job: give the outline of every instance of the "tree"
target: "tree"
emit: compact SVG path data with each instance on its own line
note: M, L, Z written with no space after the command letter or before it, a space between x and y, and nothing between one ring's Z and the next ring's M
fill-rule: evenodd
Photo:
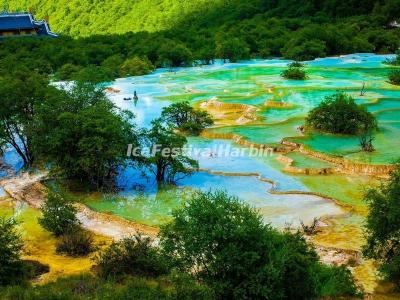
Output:
M213 121L208 113L203 111L195 110L186 100L185 102L174 103L167 107L163 108L161 116L162 120L181 131L184 132L195 135L199 135L200 132L213 124Z
M17 224L15 220L11 218L11 219L0 218L0 286L19 283L22 280L26 278L26 269L21 257L23 247L23 243L20 235L16 232L16 228Z
M390 178L387 182L383 183L377 188L372 188L367 191L364 198L369 207L369 214L367 218L365 228L367 241L362 253L368 258L376 259L380 264L380 271L383 276L397 284L400 288L400 225L398 221L400 217L400 204L399 200L400 194L400 166L398 163L395 170L391 173Z
M296 36L286 44L284 49L282 50L284 57L292 59L301 60L309 60L313 59L317 57L326 57L326 42L316 39L299 38Z
M306 120L307 126L329 133L342 134L359 135L360 143L361 146L364 151L372 151L373 132L377 129L377 122L373 114L372 114L363 106L357 105L352 97L342 92L326 97L317 107L310 111Z
M79 83L67 92L63 91L59 94L54 96L48 104L40 106L39 114L36 126L38 133L35 140L36 147L40 152L44 160L52 162L53 169L69 179L79 180L97 188L113 188L115 184L115 177L119 168L127 164L126 151L128 144L136 145L137 138L133 122L133 116L130 112L118 110L106 96L102 90L94 85L86 83Z
M225 60L227 59L231 62L235 62L241 59L248 58L249 54L249 50L248 46L246 42L238 38L233 38L229 36L227 37L222 37L217 41L216 48L216 56Z
M163 43L158 51L158 54L161 65L168 67L179 67L185 65L192 65L193 55L189 48L184 44L178 41L167 41Z
M112 70L109 69L105 67L92 65L90 66L84 67L74 74L73 73L73 78L81 82L91 83L95 84L112 81L114 79Z
M296 61L289 64L287 69L286 69L282 72L281 76L287 79L299 80L303 80L307 78L306 72L303 70L304 64L301 63Z
M77 212L71 201L64 196L58 193L53 192L49 192L47 199L43 206L41 207L42 217L38 219L42 227L51 232L57 237L71 232L79 228L79 222L76 216Z
M237 199L228 195L224 192L197 192L185 206L173 213L174 220L160 228L160 244L167 255L171 257L180 269L194 275L213 289L218 299L308 299L317 298L323 294L322 289L330 278L326 273L333 275L337 268L320 265L315 251L305 241L299 233L293 234L287 232L281 233L264 223L259 213ZM351 277L347 271L345 276L338 276L332 284L334 292L326 293L323 296L354 294L356 290ZM344 280L349 291L342 292L337 284L339 280Z
M174 183L182 177L191 174L194 170L198 168L198 163L194 160L184 155L184 147L187 141L185 137L174 132L173 128L165 127L160 120L153 120L151 129L145 131L142 137L142 145L149 149L149 153L145 158L145 162L150 169L155 175L157 182L162 183Z
M70 80L79 72L80 68L80 67L77 66L70 63L67 63L63 65L60 67L56 74L56 77L60 80Z
M152 245L152 240L148 237L144 237L139 234L113 243L108 248L101 252L95 259L97 264L96 268L100 276L106 278L115 278L116 276L127 275L134 275L155 277L169 273L169 267L166 258L160 253L160 249Z
M136 76L145 75L151 73L155 68L148 58L147 57L141 58L136 56L128 59L121 65L120 70L120 76L124 77L127 76Z
M400 85L400 70L398 69L393 69L395 70L391 70L388 75L388 78L390 82L391 83L395 85Z
M31 167L34 161L34 151L32 141L35 129L33 125L38 106L45 102L49 90L54 89L48 86L48 80L44 77L34 72L21 68L9 75L0 78L0 143L8 143L13 147L24 162L25 167Z

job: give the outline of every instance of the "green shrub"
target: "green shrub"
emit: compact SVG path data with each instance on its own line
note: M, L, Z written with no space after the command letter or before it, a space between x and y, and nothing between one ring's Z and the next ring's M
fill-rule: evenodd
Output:
M395 85L400 85L400 69L396 69L391 71L390 71L388 75L388 76L390 83L394 84Z
M320 297L328 297L332 299L336 299L343 295L347 295L362 296L362 294L359 287L355 284L354 279L351 273L348 269L343 266L330 266L321 264L316 267L315 274L319 277L317 289Z
M148 74L154 70L155 68L151 61L146 57L141 58L137 56L128 59L121 65L120 70L120 76L124 77L127 76L138 76Z
M27 270L24 263L21 259L21 255L23 247L23 243L21 238L16 229L17 224L15 220L10 218L11 219L0 218L0 286L2 286L22 282L26 279L27 275Z
M282 77L287 78L285 79L299 80L303 80L307 78L306 73L302 67L296 67L289 65L289 67L281 73Z
M287 66L290 68L303 68L305 65L302 63L298 61L295 61L291 63Z
M201 300L199 299L209 300L213 299L208 289L189 278L179 276L182 282L178 283L175 279L165 278L148 280L144 278L128 277L117 282L111 280L107 280L83 273L82 275L60 278L56 281L42 285L30 286L11 286L4 288L0 288L0 299L5 300L88 300L96 299L99 300L125 300L130 299L151 300L155 299L160 300L170 300L174 299L179 300Z
M109 247L98 255L95 260L97 264L96 268L100 276L105 278L116 277L123 275L136 275L154 277L167 274L169 271L168 265L166 260L160 253L159 249L151 245L151 239L140 235L136 235L130 238L126 238L121 241L112 243Z
M321 296L320 286L326 282L326 278L319 275L321 264L315 251L304 239L300 234L282 233L263 223L263 219L255 210L222 192L198 193L189 201L185 207L173 213L174 218L172 222L161 227L160 240L162 249L181 270L195 276L211 288L219 299L311 299ZM355 291L349 288L349 290L341 289L328 292L340 295L354 295ZM339 274L338 282L348 280Z
M93 235L85 230L81 229L77 229L69 232L61 236L60 240L57 245L56 249L57 253L66 254L70 256L77 257L85 256L89 254L94 251L93 240Z
M307 125L318 130L325 132L337 134L349 134L354 135L373 130L377 128L376 119L364 106L357 105L352 97L344 93L339 93L326 97L317 107L311 110L306 120Z
M40 225L47 230L51 232L56 236L60 236L69 232L71 232L77 229L79 225L79 222L76 216L76 210L71 202L64 196L60 194L53 192L49 192L48 197L41 209L43 216L39 220Z
M380 271L383 277L394 282L400 288L400 223L397 221L400 217L400 204L399 200L400 190L400 166L398 163L395 170L391 174L390 178L386 183L382 183L380 187L369 189L365 194L364 198L369 207L369 213L365 227L367 240L363 253L368 258L376 259L380 264Z

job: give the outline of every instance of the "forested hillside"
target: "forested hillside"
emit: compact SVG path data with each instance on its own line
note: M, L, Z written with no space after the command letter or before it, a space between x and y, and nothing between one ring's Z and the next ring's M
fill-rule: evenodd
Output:
M395 21L400 22L400 0L361 1L317 0L161 0L0 0L0 6L9 11L32 11L37 18L49 18L52 30L60 34L59 39L3 39L0 49L0 73L12 66L24 64L29 68L35 67L39 72L55 75L64 80L80 77L97 81L108 81L120 76L147 74L156 67L167 67L190 66L196 63L208 64L215 59L226 59L232 62L243 59L274 57L278 56L298 60L308 60L320 57L359 52L395 53L400 45L400 29L391 23Z
M97 34L147 31L151 32L173 28L182 23L186 23L192 26L202 26L209 27L237 21L255 19L259 22L264 19L271 17L303 18L312 17L310 20L318 23L331 21L335 18L340 18L361 15L374 15L376 21L385 23L399 16L400 4L399 0L382 0L378 1L370 0L361 1L357 0L344 1L336 0L249 0L245 1L237 0L97 0L0 0L0 6L11 11L33 11L38 18L49 17L54 30L67 34L84 36Z

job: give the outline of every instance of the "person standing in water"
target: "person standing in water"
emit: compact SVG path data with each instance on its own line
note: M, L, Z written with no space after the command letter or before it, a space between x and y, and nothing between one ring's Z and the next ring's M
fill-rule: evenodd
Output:
M136 89L134 92L134 102L135 106L136 106L139 99L137 95Z

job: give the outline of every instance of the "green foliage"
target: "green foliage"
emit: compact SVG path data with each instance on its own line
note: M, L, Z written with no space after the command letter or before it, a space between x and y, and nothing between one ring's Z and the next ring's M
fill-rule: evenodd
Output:
M39 220L40 225L47 230L51 232L56 236L60 236L68 233L78 229L79 222L76 216L76 210L70 200L63 195L51 191L48 195L47 199L41 209L43 216Z
M0 286L1 286L23 282L26 277L26 271L27 271L23 262L21 259L21 255L23 247L23 243L21 238L16 229L17 224L14 219L10 219L0 218Z
M84 83L77 83L68 91L60 91L40 106L37 113L38 117L36 124L36 129L38 133L34 142L37 150L45 160L53 163L53 169L59 168L60 173L70 179L78 180L89 183L92 187L101 188L113 188L117 169L126 164L126 149L128 144L135 144L137 139L132 122L133 117L131 113L118 110L106 96L101 89L92 84Z
M317 293L321 298L328 297L331 299L336 299L343 295L363 296L357 285L355 284L354 279L350 271L346 267L342 266L337 267L333 267L321 264L319 266L316 274L318 275L319 279L319 283L317 287Z
M227 59L231 62L235 62L241 59L249 58L250 49L245 41L238 38L225 37L216 43L216 48L215 50L216 56L221 58L225 60Z
M120 70L120 76L124 77L129 76L138 76L147 74L153 71L154 67L150 60L146 57L142 58L135 56L135 57L125 60L123 64L121 65Z
M114 79L112 72L109 70L103 67L99 66L88 66L81 69L77 72L72 75L72 78L79 81L80 82L92 83L94 84L111 81Z
M183 132L188 133L192 135L200 135L201 131L213 124L213 121L208 113L203 111L195 110L188 101L171 104L170 106L163 108L161 116L162 120L166 122L169 125Z
M77 257L86 256L95 250L93 244L93 235L85 230L80 228L77 228L72 231L69 231L61 236L56 249L57 253L66 254L70 256Z
M330 280L336 282L329 284L337 288L325 293L331 295L354 295L357 291L350 289L354 284L343 288L339 282L346 282L349 275L345 277L339 274L337 280L330 277L322 276L323 272L339 273L336 269L321 265L315 252L299 234L281 233L264 224L260 215L250 207L223 192L213 192L203 193L198 192L185 207L173 213L174 220L161 228L160 236L162 248L181 270L191 273L211 287L219 299L310 299L322 295L322 287Z
M152 126L149 130L145 130L142 139L141 145L148 148L150 152L145 158L145 162L156 177L157 182L162 183L174 183L181 178L190 174L196 169L198 169L198 163L194 160L184 155L183 149L188 140L185 137L179 134L175 133L173 128L165 127L159 119L152 122Z
M298 62L294 62L290 64L289 64L287 69L284 70L281 75L285 78L287 79L298 80L305 80L307 77L306 73L303 68L304 65Z
M154 299L165 300L191 300L193 299L202 300L214 299L210 296L210 293L204 286L200 285L192 280L188 280L184 277L180 277L181 279L170 278L160 279L153 279L149 280L144 278L130 277L118 282L95 277L88 274L60 278L56 281L42 285L28 286L11 286L6 288L0 289L0 298L6 300L40 300L44 299L59 300L112 300L143 299L150 300Z
M191 64L193 60L191 51L186 45L182 43L177 41L174 42L170 41L162 43L158 53L159 57L160 65L168 67L175 67L186 66Z
M360 132L367 132L377 128L375 117L370 113L367 110L364 106L357 105L352 97L344 93L338 93L327 97L317 107L310 111L306 121L307 125L321 131L336 134L352 134L350 135L360 134Z
M396 168L391 174L389 181L381 184L380 188L372 188L367 191L364 198L369 207L369 213L365 227L367 240L363 253L366 257L375 259L379 261L381 274L387 279L391 280L400 287L400 223L397 221L400 217L400 204L399 200L400 190L400 166L398 163Z
M384 0L375 6L375 1L364 1L362 7L354 1L341 2L337 0L309 1L270 1L250 0L244 2L240 0L197 0L188 2L180 0L153 0L101 1L83 0L78 2L62 0L55 3L49 0L0 0L0 5L7 2L11 10L21 9L26 11L32 8L38 18L50 16L50 24L55 31L65 34L57 39L31 38L2 40L2 46L0 50L0 72L5 74L16 65L20 64L44 74L55 74L63 80L74 79L80 73L80 77L89 78L93 75L96 81L120 77L119 70L127 59L138 57L144 60L148 59L156 67L173 67L193 64L193 62L209 63L216 58L227 59L234 61L256 57L282 56L298 60L308 60L314 58L347 53L364 52L395 53L400 45L399 29L388 28L388 16L392 16L398 5L393 5L393 0ZM141 72L151 71L151 68L143 67Z
M397 85L400 85L400 69L394 69L389 72L388 76L390 83Z
M56 78L59 80L65 81L66 80L70 80L74 78L79 71L80 69L80 67L72 64L70 63L66 63L59 68L56 74Z
M34 121L36 114L36 108L46 99L49 92L55 88L48 87L48 80L40 74L31 71L22 66L17 65L12 72L4 76L0 76L0 134L0 144L8 143L13 147L24 162L26 167L31 167L34 161L34 151L32 143L35 128Z
M152 242L150 238L139 235L136 235L130 238L126 238L118 242L114 242L104 251L100 253L96 259L96 269L99 275L104 278L113 278L125 275L134 275L154 277L167 274L169 273L169 269L168 264L164 256L161 255L159 249L151 244Z

